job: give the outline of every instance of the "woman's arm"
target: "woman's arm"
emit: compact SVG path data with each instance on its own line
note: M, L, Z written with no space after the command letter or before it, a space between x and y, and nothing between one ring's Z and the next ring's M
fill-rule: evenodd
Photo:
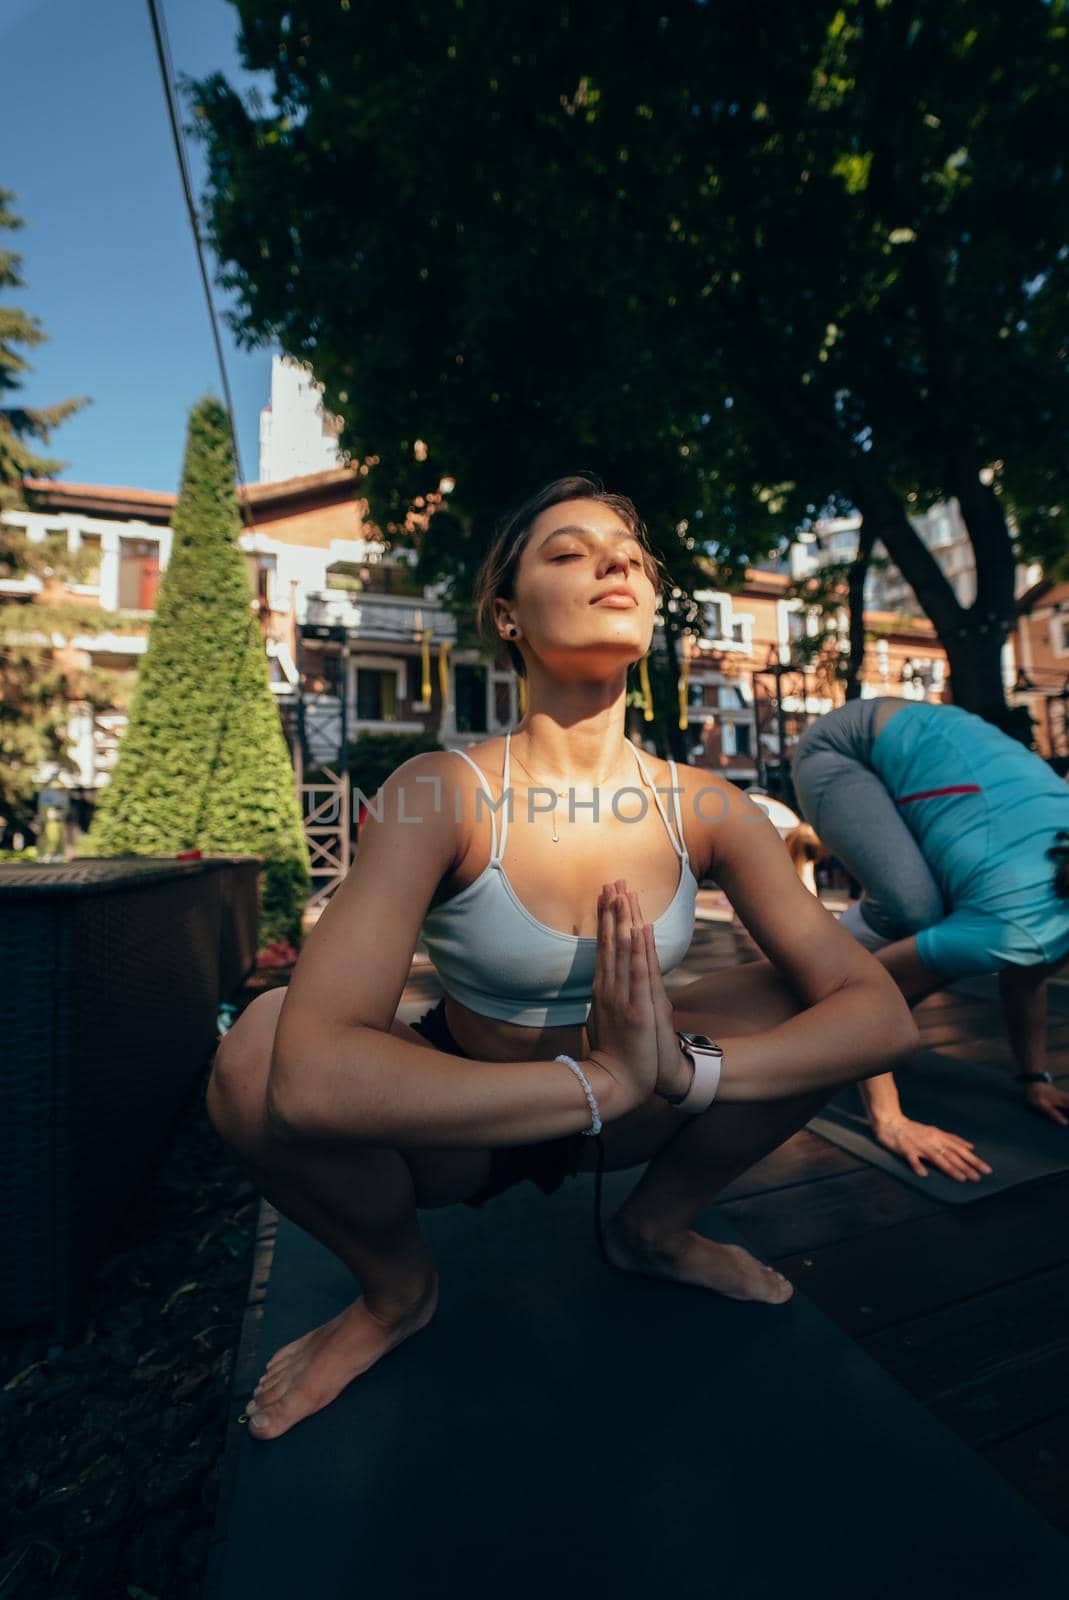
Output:
M1004 967L998 974L999 988L1009 1041L1018 1072L1041 1073L1047 1071L1046 1037L1047 979L1051 970L1050 963L1028 967ZM1061 1126L1069 1126L1069 1094L1054 1084L1029 1083L1022 1086L1028 1105Z
M797 1015L762 1032L735 1038L726 1046L718 1099L757 1100L782 1097L872 1076L890 1067L917 1048L919 1038L909 1007L893 979L870 953L862 948L802 885L777 832L761 809L728 783L688 767L685 793L693 806L706 850L707 871L719 882L752 937L797 996L802 1009Z
M581 1084L565 1064L553 1061L479 1062L426 1049L390 1033L425 912L441 880L465 853L467 834L474 812L471 786L454 776L458 763L437 751L405 761L381 788L363 826L356 862L306 939L277 1022L268 1086L268 1114L277 1137L287 1141L336 1140L395 1146L453 1145L474 1148L552 1139L590 1126L590 1110ZM583 1065L605 1122L623 1114L642 1099L600 1062L588 1059ZM459 823L454 809L454 785L461 790Z

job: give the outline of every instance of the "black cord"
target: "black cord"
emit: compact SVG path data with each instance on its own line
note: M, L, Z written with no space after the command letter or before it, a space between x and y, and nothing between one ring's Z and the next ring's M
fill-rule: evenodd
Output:
M239 507L245 526L250 528L252 519L242 467L233 400L205 254L191 178L176 101L173 64L161 0L147 0L150 21L161 77L166 109L197 260L224 397L224 403L230 429L236 477L240 492L238 496Z
M597 1160L595 1176L595 1202L594 1213L596 1241L602 1258L606 1265L613 1265L606 1251L601 1213L602 1180L604 1157L604 1147L601 1134L597 1133Z

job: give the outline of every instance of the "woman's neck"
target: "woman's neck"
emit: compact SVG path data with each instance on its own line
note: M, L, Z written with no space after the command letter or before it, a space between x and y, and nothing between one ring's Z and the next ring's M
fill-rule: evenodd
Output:
M580 725L564 728L546 718L536 719L533 725L529 717L511 731L510 747L533 779L558 787L598 786L633 776L634 759L630 742L617 722L610 726Z

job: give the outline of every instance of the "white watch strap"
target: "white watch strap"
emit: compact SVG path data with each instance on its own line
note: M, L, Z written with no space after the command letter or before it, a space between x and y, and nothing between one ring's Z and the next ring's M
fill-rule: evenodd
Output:
M716 1095L721 1075L722 1053L709 1053L704 1050L687 1047L686 1052L694 1067L694 1078L686 1095L676 1108L688 1115L695 1115L705 1111Z

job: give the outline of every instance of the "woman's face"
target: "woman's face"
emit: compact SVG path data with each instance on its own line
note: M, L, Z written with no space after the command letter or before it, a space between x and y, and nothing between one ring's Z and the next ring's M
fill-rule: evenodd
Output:
M557 504L538 515L533 524L516 571L514 601L497 600L496 609L506 626L513 621L521 630L514 643L526 646L549 667L579 658L585 671L611 672L646 654L652 638L656 593L645 548L614 509L595 500L578 499ZM628 597L605 598L614 590L627 591Z

